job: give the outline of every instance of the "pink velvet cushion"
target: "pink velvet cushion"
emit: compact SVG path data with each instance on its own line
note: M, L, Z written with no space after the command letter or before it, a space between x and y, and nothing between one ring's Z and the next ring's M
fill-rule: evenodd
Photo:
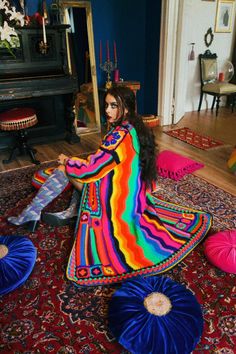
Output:
M204 243L204 252L206 256L210 263L224 271L230 273L236 274L236 230L225 230L227 231L222 231L208 237Z
M165 151L160 152L157 157L156 162L158 174L163 177L172 178L170 179L178 180L182 178L187 174L189 174L205 166L203 164L189 158L185 157L181 155L168 150L163 150Z

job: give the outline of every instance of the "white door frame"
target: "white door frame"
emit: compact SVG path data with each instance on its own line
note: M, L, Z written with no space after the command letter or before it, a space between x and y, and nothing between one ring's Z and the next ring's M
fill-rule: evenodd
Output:
M187 31L185 11L185 0L163 0L162 4L161 27L160 44L159 71L158 92L158 114L161 118L161 125L169 125L177 123L183 116L185 112L184 109L185 105L187 82L186 78L187 72L187 50L186 39Z

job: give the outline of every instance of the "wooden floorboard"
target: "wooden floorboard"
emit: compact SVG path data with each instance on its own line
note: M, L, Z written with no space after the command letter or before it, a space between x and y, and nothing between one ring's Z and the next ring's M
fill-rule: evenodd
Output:
M174 151L203 163L204 163L205 167L195 172L194 174L236 196L236 176L232 174L227 165L227 162L234 146L236 146L236 113L231 113L231 110L227 108L221 108L218 117L210 111L192 112L186 113L177 125L163 127L156 129L156 140L159 144L161 150L167 149ZM171 137L162 132L171 129L181 128L182 127L188 127L200 134L209 136L214 139L222 141L224 144L218 147L206 150L202 150Z
M174 151L203 163L205 167L195 172L194 174L236 196L236 176L232 174L227 166L227 161L236 143L236 113L232 113L228 108L221 108L218 117L210 111L192 112L186 113L177 125L158 127L154 129L156 140L160 151L166 149ZM62 152L67 155L74 156L82 153L87 154L97 149L101 140L101 133L93 133L86 135L81 135L81 143L71 144L63 140L34 146L37 150L37 159L42 162L56 160L58 155ZM171 129L179 128L184 126L188 127L203 135L208 135L215 139L220 140L224 143L222 146L207 150L202 150L169 136L162 132ZM13 161L7 165L2 163L2 160L8 158L10 151L2 151L0 154L0 173L9 170L32 165L30 159L26 156L19 156Z

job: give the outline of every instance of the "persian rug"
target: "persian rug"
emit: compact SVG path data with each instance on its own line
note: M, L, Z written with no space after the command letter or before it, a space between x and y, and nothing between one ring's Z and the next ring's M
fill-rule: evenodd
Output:
M222 142L214 139L208 136L205 136L201 135L187 127L166 131L163 132L170 136L178 139L184 142L196 147L200 149L205 150L219 146L224 144Z
M73 225L60 227L54 227L41 223L35 233L31 233L20 227L16 227L7 223L7 216L18 214L29 202L35 194L35 190L31 187L31 180L33 173L38 167L31 167L5 173L0 173L0 181L1 185L0 198L1 211L0 218L0 235L23 235L29 237L37 249L38 254L35 266L30 276L24 285L12 292L0 298L0 354L18 353L33 354L39 353L76 354L82 353L109 354L113 353L122 354L128 353L116 340L109 329L107 317L108 307L113 293L119 286L101 286L86 288L78 288L64 276L69 255L73 242L74 229ZM235 275L223 272L210 264L205 257L203 251L203 245L199 244L183 261L164 274L187 287L194 294L201 305L204 317L204 329L200 342L192 353L197 354L205 353L234 354L236 327L236 316L233 312ZM156 193L161 198L177 203L210 212L213 216L213 224L210 234L222 230L236 228L235 197L193 175L186 175L183 179L176 181L159 177L159 188ZM48 206L48 210L60 210L66 207L69 202L71 191L66 191Z

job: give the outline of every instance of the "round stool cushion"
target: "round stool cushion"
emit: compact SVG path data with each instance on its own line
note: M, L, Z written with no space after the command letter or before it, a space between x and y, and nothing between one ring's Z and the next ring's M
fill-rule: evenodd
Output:
M28 238L21 236L0 236L0 295L6 294L22 285L26 281L33 269L35 264L37 254L36 249L33 244Z
M193 351L200 339L203 329L203 318L201 308L194 295L182 285L167 277L159 276L153 276L146 278L142 277L138 277L123 283L119 289L113 295L109 307L109 313L108 317L110 329L121 344L129 351L136 354L151 353L155 353L168 354L172 353L179 354L188 354Z
M149 114L151 115L146 115L142 116L142 119L145 125L146 125L150 128L153 128L159 125L159 117Z
M226 231L221 231L215 234L210 236L205 240L204 245L204 252L206 256L210 263L222 270L226 272L236 274L236 230L224 230Z
M48 178L53 172L55 168L56 167L47 167L49 168L41 169L35 172L32 178L32 185L37 189L39 189ZM72 186L70 182L68 182L68 183L64 190L67 190L71 188Z
M23 107L21 108L14 108L10 110L4 112L0 114L0 129L8 131L25 129L35 125L38 122L35 110L31 108Z

